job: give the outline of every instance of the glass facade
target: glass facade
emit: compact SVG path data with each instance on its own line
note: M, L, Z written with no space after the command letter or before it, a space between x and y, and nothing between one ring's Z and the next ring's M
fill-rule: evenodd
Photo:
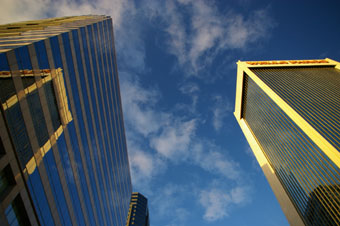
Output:
M252 71L276 93L283 99L297 112L339 151L340 151L340 105L337 103L340 103L340 70L333 67L308 67L304 68L282 68L252 69Z
M46 30L25 31L18 30L29 40L32 34L44 36L42 40L21 46L20 36L11 37L19 45L14 49L4 46L0 50L0 99L2 106L2 115L5 126L1 132L8 135L10 139L1 154L14 151L13 157L18 161L21 177L24 183L19 190L27 188L28 198L21 200L21 210L33 206L33 210L25 213L31 223L33 218L42 225L124 225L128 214L131 192L131 182L122 112L114 44L112 21L109 16L83 16L58 18L38 21ZM13 204L8 204L6 215L8 211L7 222L11 225L23 225L19 218L13 218Z
M339 210L340 208L340 169L327 156L288 116L246 73L244 77L242 116L275 173L300 215L306 225L336 225L340 220ZM283 85L276 81L282 79L273 72L272 79L264 80L274 85L279 89L286 90L285 92L290 93L285 89L289 86ZM255 72L261 71L262 74L267 74L266 69L254 69ZM295 99L304 99L300 96Z

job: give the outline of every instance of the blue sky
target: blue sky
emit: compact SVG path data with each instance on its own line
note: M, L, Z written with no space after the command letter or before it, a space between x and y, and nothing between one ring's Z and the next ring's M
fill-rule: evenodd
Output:
M340 61L340 16L339 12L340 6L337 1L265 1L237 0L222 1L186 0L108 0L86 1L46 0L25 0L19 1L1 0L0 19L1 23L56 16L90 14L102 14L111 15L114 20L115 40L131 171L134 190L143 193L149 200L152 226L217 225L289 225L286 220L233 115L236 79L236 60L276 60L329 58Z

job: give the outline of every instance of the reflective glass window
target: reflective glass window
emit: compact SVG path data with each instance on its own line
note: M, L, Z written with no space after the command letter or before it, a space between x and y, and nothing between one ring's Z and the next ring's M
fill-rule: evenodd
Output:
M15 184L16 184L15 181L12 171L9 164L0 172L0 200L2 200L10 191Z
M33 156L33 152L30 143L25 124L20 107L19 103L16 103L5 111L5 115L12 139L21 165L22 169L25 168L26 164L31 158Z
M80 130L82 142L84 142L83 148L88 149L88 146L86 138L85 129L83 123L83 119L81 111L80 100L78 91L76 86L77 86L75 70L74 66L74 62L72 57L70 41L68 34L66 32L61 36L63 37L64 49L66 58L71 86L74 102L76 106L76 111L73 116L78 118L78 125L81 127ZM87 210L87 214L91 222L91 224L95 224L94 219L92 206L90 200L88 188L85 177L84 172L84 167L81 158L79 150L79 145L77 141L76 133L73 122L68 125L68 127L70 130L70 136L77 163L78 169L78 174L80 178L84 195L84 200L86 204Z
M92 118L90 112L89 102L88 95L86 87L86 83L84 70L81 55L81 49L79 41L78 33L77 29L72 32L73 35L74 45L76 56L79 75L79 79L81 84L81 90L82 94L85 111L86 123L88 126L89 132L92 139L87 142L84 125L85 121L79 121L80 128L83 132L82 134L82 138L84 149L86 159L89 172L90 181L92 181L91 185L93 193L96 208L93 209L97 212L97 215L102 223L103 225L102 218L97 189L95 181L94 173L95 173L90 156L89 149L88 145L92 143L92 147L95 145L94 134L92 124ZM78 113L79 114L83 113L80 110ZM84 54L87 53L82 49ZM75 82L74 86L78 85Z
M43 112L38 92L38 90L37 89L32 92L28 94L27 95L26 97L31 115L35 131L38 141L40 147L41 147L48 141L49 137Z
M24 168L27 162L33 155L27 132L21 110L18 102L14 102L14 104L9 106L5 109L4 108L4 113L7 124L9 128L10 134L14 144L15 149L17 153L22 169ZM1 72L0 79L0 100L2 104L9 100L11 98L16 98L16 90L12 78L7 76L11 74L6 55L4 54L0 54L0 68Z
M46 49L45 45L44 40L36 42L35 41L34 45L38 62L39 68L42 69L50 69L49 62L48 64L48 59L46 51Z
M6 207L5 213L7 220L7 221L10 226L29 226L31 225L26 212L23 202L20 195L19 194L7 208Z
M60 219L60 222L64 225L72 225L71 219L69 213L64 194L60 180L55 160L53 155L53 151L49 150L46 154L43 159L45 164L48 177L51 188L57 208Z
M29 176L27 181L28 189L33 201L34 206L38 216L40 224L43 225L50 226L54 225L54 219L53 221L51 210L49 206L41 179L39 171L36 168Z
M117 149L115 140L117 139L112 132L114 129L114 121L111 113L109 109L111 102L111 92L108 92L109 88L107 86L108 81L109 83L108 76L108 71L107 58L105 46L106 41L103 35L103 22L99 22L96 30L96 35L99 37L96 42L97 46L97 52L99 60L98 61L103 68L104 73L100 74L99 81L100 86L103 94L104 101L101 106L104 106L105 117L106 115L107 132L109 139L110 144L109 144L112 150L107 152L107 156L108 160L109 168L116 169L111 171L111 177L113 193L113 198L111 203L110 203L113 208L115 208L114 214L116 215L118 214L117 218L118 222L116 222L117 226L122 224L121 219L122 214L120 211L121 200L120 199L122 194L119 190L117 194L117 185L119 188L124 181L119 178L119 168L117 162L115 158L115 154L118 149ZM114 183L115 179L121 181L121 183ZM112 203L117 203L117 206L116 206Z
M76 186L72 168L67 148L64 134L61 134L61 135L57 141L58 148L61 159L62 164L65 177L70 193L70 196L77 219L78 225L85 225L85 223L83 213L81 207L79 196Z
M102 141L103 139L105 144L104 144L101 141L100 144L103 149L100 150L101 155L104 172L105 179L107 188L107 194L109 198L108 200L107 198L105 204L107 208L105 208L106 213L105 213L107 220L107 222L110 222L109 213L109 212L114 213L112 205L110 205L110 200L113 200L112 194L113 193L109 192L113 190L110 188L110 180L112 179L109 179L110 172L108 172L108 167L106 162L107 160L106 154L106 150L109 146L108 147L108 142L106 130L106 125L104 121L104 118L102 102L100 88L98 83L99 83L98 79L100 79L98 75L98 71L97 69L99 64L99 58L100 58L97 52L97 56L96 54L95 47L98 46L97 41L98 38L93 38L92 34L94 37L98 37L97 32L97 24L93 24L93 30L92 27L89 27L90 40L90 44L93 63L94 73L94 80L92 80L93 83L96 88L97 93L94 94L97 96L99 112L98 113L98 120L100 116L101 120L98 121L101 122L102 127L101 128L103 129L98 128L101 135ZM105 145L106 148L105 150L104 146ZM98 60L97 62L97 58L98 56Z
M252 79L245 75L244 85L243 111L242 115L265 155L298 211L306 224L313 224L317 206L321 206L317 212L319 215L318 221L322 222L322 225L328 225L329 222L339 222L338 210L340 207L340 170L311 140L269 97L269 96L262 91Z
M52 123L54 130L56 130L60 127L61 123L58 107L55 95L55 91L53 85L54 84L50 81L48 82L46 82L43 87L44 87L45 94L47 102L47 107L48 107Z
M1 54L0 55L0 98L1 103L5 102L16 93L15 89L14 84L11 78L7 78L5 77L11 74L10 69L8 63L7 58L5 53L3 53Z
M333 67L300 67L296 68L278 68L256 69L251 70L256 74L272 89L297 112L312 126L333 145L336 149L340 151L340 87L340 70Z
M29 71L32 70L32 67L29 53L28 48L27 46L25 46L15 49L15 53L19 70ZM34 77L32 76L23 76L22 79L23 84L24 88L26 88L33 84L35 81Z

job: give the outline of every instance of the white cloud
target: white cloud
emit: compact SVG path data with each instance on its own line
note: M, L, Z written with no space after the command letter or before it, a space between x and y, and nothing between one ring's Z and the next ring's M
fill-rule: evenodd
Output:
M139 149L132 145L130 140L129 145L129 157L131 173L132 180L134 185L138 187L141 187L148 188L147 184L156 176L164 170L165 170L165 166L163 161L159 158L158 157L147 152Z
M122 16L127 9L132 9L134 6L133 2L129 0L105 0L87 1L65 0L3 0L1 4L0 13L0 21L3 23L8 23L29 20L36 19L40 19L48 17L79 15L94 14L101 14L110 15L113 19L113 23L115 26L119 26L121 22Z
M181 84L181 87L180 85L179 90L184 94L188 94L186 95L193 94L199 92L200 88L199 87L196 83L192 82L186 82L188 83Z
M159 136L155 136L151 138L150 143L151 147L155 149L158 153L167 158L175 160L179 158L183 159L188 154L188 150L193 138L196 126L196 120L192 119L192 120L184 122L174 122L176 123L171 125L164 127L162 132Z
M214 189L210 190L205 190L201 192L199 201L201 205L205 208L205 213L203 217L205 220L210 221L214 221L222 218L228 215L227 210L226 210L228 205L230 201L230 199L229 195L220 190Z
M221 154L224 152L225 153L226 151L221 150L221 148L217 146L210 142L202 140L198 140L193 144L192 151L192 155L191 157L195 164L196 164L203 168L203 169L216 175L221 175L226 178L232 180L239 181L240 179L241 171L237 163L230 159L225 155Z
M177 103L175 107L177 109L176 110L184 112L186 114L190 113L191 114L196 116L200 113L197 112L197 107L199 99L199 95L200 89L197 83L184 81L183 83L179 85L179 89L181 93L191 98L191 103Z
M154 191L149 195L153 197L151 201L151 205L153 205L157 206L156 211L158 211L154 214L165 217L166 216L171 216L173 215L175 210L179 209L178 211L185 209L181 206L183 200L186 196L190 195L190 189L185 185L180 185L172 183L168 183L161 187L158 187L156 191ZM183 210L183 214L182 217L185 218L185 214Z
M225 120L227 116L231 114L232 108L230 103L226 99L219 95L217 95L212 98L214 103L212 109L213 116L212 119L212 123L214 128L218 133L223 126Z
M248 191L245 187L236 187L228 191L213 187L213 188L202 190L199 195L199 201L205 210L204 216L203 217L205 220L210 222L222 219L228 216L230 211L231 207L236 205L240 205L248 201L247 199L249 198Z
M236 49L242 49L255 42L268 36L271 29L275 24L268 14L268 9L263 9L247 13L247 16L242 15L231 11L228 13L221 13L213 1L197 0L168 0L165 7L160 7L156 8L154 3L149 9L152 13L151 19L157 19L162 18L162 26L166 25L164 29L169 36L168 43L169 44L168 51L177 57L179 64L190 74L195 74L210 65L217 53L225 50ZM184 19L184 13L189 17L189 21Z
M133 77L125 72L120 73L121 80L121 87L123 107L124 117L128 128L132 129L132 130L141 134L145 137L153 133L158 131L161 127L167 123L168 119L168 115L165 113L155 111L153 108L158 99L160 94L154 89L147 89L143 88L136 77L136 76Z

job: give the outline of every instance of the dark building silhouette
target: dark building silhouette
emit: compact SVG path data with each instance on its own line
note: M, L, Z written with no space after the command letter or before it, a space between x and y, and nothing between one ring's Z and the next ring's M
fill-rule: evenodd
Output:
M149 218L148 201L143 195L137 192L133 192L135 193L132 193L129 211L126 226L150 226Z

